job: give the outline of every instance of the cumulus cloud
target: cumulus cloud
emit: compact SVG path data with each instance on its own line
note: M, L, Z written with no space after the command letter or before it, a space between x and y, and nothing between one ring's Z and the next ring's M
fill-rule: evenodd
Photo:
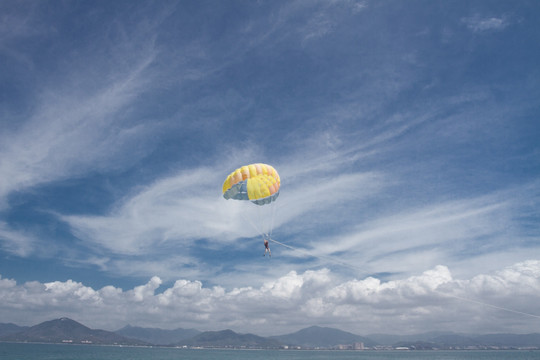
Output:
M73 280L44 283L30 282L18 285L14 280L0 278L0 300L3 304L0 315L4 321L19 321L25 311L31 311L36 319L47 320L54 317L67 316L96 328L118 329L126 324L167 328L194 327L203 330L215 330L229 328L242 332L253 332L263 335L288 333L315 324L335 327L361 334L366 334L390 328L399 333L431 330L495 332L506 328L498 323L501 318L515 317L513 323L520 323L523 329L534 330L539 314L535 314L537 295L540 290L540 260L528 260L489 274L481 274L468 279L455 279L447 267L440 265L418 275L386 282L374 277L341 281L327 269L299 273L292 271L256 287L238 287L228 290L221 286L205 287L202 282L183 279L178 280L171 286L159 291L162 281L159 277L152 277L148 283L125 290L110 285L96 290Z

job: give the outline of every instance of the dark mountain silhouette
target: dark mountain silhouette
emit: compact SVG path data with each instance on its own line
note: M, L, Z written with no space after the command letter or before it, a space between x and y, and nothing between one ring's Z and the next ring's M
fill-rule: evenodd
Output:
M373 340L347 332L332 328L315 326L312 326L291 334L277 336L273 336L272 338L289 345L295 345L305 347L318 348L331 348L340 345L357 343L362 342L366 346L372 346L377 345Z
M131 338L136 339L157 345L167 345L179 342L179 341L191 338L201 333L200 331L193 329L184 329L180 328L172 330L167 330L156 328L133 327L129 325L114 332L120 335Z
M146 345L143 341L127 338L112 332L101 330L93 330L75 321L68 318L62 318L44 322L19 332L1 337L0 341L23 342L63 343L82 343L103 344L142 345Z
M225 330L221 331L209 331L201 333L189 339L180 342L174 345L183 346L216 347L237 348L241 347L250 348L278 348L282 345L278 340L266 338L251 334L238 334L231 330Z
M0 323L0 337L7 335L16 333L28 329L28 327L24 327L16 325L12 323Z
M426 349L499 348L533 348L540 349L540 334L499 334L477 335L436 332L413 335L390 335L378 334L365 337L332 328L313 326L291 334L265 338L252 334L238 334L231 330L201 332L191 329L183 329L169 330L128 327L118 330L123 334L101 330L93 330L67 317L49 321L30 327L21 327L14 324L0 324L0 340L5 342L86 343L105 345L163 345L197 347L234 348L280 348L286 345L299 346L303 348L334 348L338 345L350 345L361 342L368 348L378 345L389 348L401 346L419 350ZM189 337L191 331L196 335ZM179 340L178 335L184 339Z

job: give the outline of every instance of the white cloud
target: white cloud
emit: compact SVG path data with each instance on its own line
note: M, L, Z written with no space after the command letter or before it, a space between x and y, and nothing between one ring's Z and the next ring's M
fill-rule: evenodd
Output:
M257 333L263 335L282 334L315 324L331 326L361 334L366 334L390 329L394 332L425 331L432 329L465 332L490 332L505 331L507 324L520 324L520 331L534 331L536 322L537 295L540 290L540 260L528 260L490 274L481 274L468 279L454 279L448 267L439 265L419 275L385 282L373 277L339 282L329 270L307 271L303 273L290 272L274 280L266 282L258 287L239 287L228 290L220 286L206 287L199 281L180 279L160 293L155 291L163 284L160 278L154 277L147 283L129 290L124 290L111 286L95 289L71 280L41 284L34 282L19 285L13 280L0 278L0 315L4 321L19 322L29 310L35 315L35 321L46 320L56 317L67 316L95 328L117 329L127 324L167 328L194 327L203 330L232 328L237 331ZM474 313L475 323L469 318ZM452 316L452 322L446 322Z
M9 253L15 254L22 257L27 256L33 252L36 239L33 235L28 233L24 231L20 231L12 229L4 222L0 221L0 245L3 250Z
M159 74L154 66L158 56L154 36L151 31L168 15L163 12L150 21L138 21L128 30L122 28L128 24L115 22L92 33L95 43L82 43L70 47L58 40L58 24L42 22L39 7L31 3L25 10L8 12L0 21L0 31L7 27L10 31L1 32L7 39L0 37L0 41L10 42L2 49L19 58L31 58L25 68L33 82L27 87L33 91L23 98L32 105L14 115L4 108L4 115L9 124L0 135L0 172L4 176L0 186L0 209L7 206L7 196L14 191L23 191L35 186L82 175L92 171L127 167L146 152L152 150L152 144L145 140L161 127L157 121L143 123L133 114L133 110L140 102L142 95L159 85ZM33 62L46 65L50 59L41 59L24 46L11 46L34 36L39 36L39 43L47 44L52 41L62 59L53 61L58 63L58 71L46 70L47 76L42 76L42 66L34 66ZM18 27L9 26L16 22Z
M536 250L537 214L534 200L528 226L520 226L514 215L523 215L523 202L498 194L482 198L460 199L461 194L438 194L423 203L408 186L429 187L415 172L435 172L440 168L403 158L400 150L429 149L428 145L439 141L449 146L477 140L488 132L508 128L491 125L494 118L506 124L509 112L515 117L515 107L503 105L481 107L492 99L488 88L459 89L460 96L416 100L406 105L407 112L397 102L405 90L409 92L425 77L402 66L403 56L379 57L375 67L362 57L345 83L363 85L354 90L338 87L335 102L309 102L316 108L306 126L294 127L265 154L262 146L245 141L213 168L201 167L160 178L142 188L133 189L102 215L61 214L81 243L95 251L86 259L62 257L69 264L91 263L110 274L136 276L160 275L145 285L126 292L110 286L96 291L76 282L33 283L18 286L38 293L43 285L51 298L65 294L94 306L121 304L126 301L150 304L138 321L151 324L152 314L160 314L161 303L180 311L188 309L193 298L203 311L194 310L192 320L212 318L221 309L221 324L241 327L264 323L280 324L282 320L274 315L262 319L253 299L267 302L302 324L288 302L296 303L300 312L330 322L352 314L364 320L368 316L356 301L368 306L375 298L389 306L394 299L406 309L419 293L436 303L434 287L456 284L447 268L436 266L441 263L453 269L451 274L468 277L524 259ZM5 176L0 184L0 209L5 208L10 193L99 170L106 172L142 159L151 146L144 142L159 124L134 117L134 108L146 91L174 86L186 79L206 89L205 75L217 74L212 83L217 85L221 71L247 60L246 54L278 49L280 42L296 36L308 47L340 28L343 12L355 13L365 8L365 2L307 2L289 3L279 7L264 21L252 21L245 34L226 49L207 47L203 38L171 50L161 37L137 41L137 34L154 34L161 17L154 22L141 21L139 32L119 31L117 44L105 43L93 59L68 68L47 91L38 91L38 100L26 122L8 127L0 136L0 173ZM284 182L274 221L275 228L282 228L290 250L270 267L247 261L241 264L197 264L191 249L201 250L198 241L215 250L222 246L247 247L237 239L259 235L247 222L254 220L240 202L222 200L219 186L229 171L222 164L243 164L261 158L274 160ZM244 97L239 83L227 84L228 92L216 91L189 104L179 101L174 121L197 115L196 125L166 124L172 128L210 138L216 133L204 131L243 118L226 109L236 108L244 115L254 109L256 98ZM15 230L7 222L0 222L0 240L5 251L22 257L33 254L45 240L27 230ZM511 24L507 17L467 17L461 24L478 33L502 30ZM355 276L380 273L388 274L333 286L339 266L348 267ZM496 276L478 276L466 286L479 286L489 293L504 285ZM163 279L177 279L179 274L188 279L211 279L222 286L210 289L198 281L180 280L171 288L156 294ZM438 309L422 304L396 316L405 319L432 313ZM535 277L522 278L523 268L500 276L505 279L517 278L536 286ZM307 109L291 104L287 111L266 116L291 117ZM275 272L285 275L258 288L249 287ZM8 37L23 37L34 27L18 25ZM443 178L451 172L440 172L440 187L456 185L455 180ZM243 309L254 316L235 319L232 314ZM301 272L308 269L335 265L331 271ZM9 29L16 22L6 17L0 29ZM447 154L429 158L442 165ZM484 191L478 187L463 185L463 191ZM417 278L407 278L428 268L434 269ZM166 82L155 71L173 75ZM225 291L241 281L246 287ZM225 109L217 116L205 109ZM376 315L392 310L372 308ZM216 302L225 296L236 301ZM226 154L230 148L212 149ZM303 256L301 265L293 256ZM185 308L174 307L185 300ZM530 234L519 233L526 228Z
M491 31L502 30L509 25L509 21L504 17L482 17L478 15L472 17L461 19L467 26L470 29L474 32L479 33Z
M241 237L259 236L257 228L272 225L277 228L288 222L294 229L307 220L306 214L319 214L329 219L329 209L344 201L354 201L374 194L382 185L382 178L379 174L346 172L336 174L333 172L351 158L339 158L335 155L325 160L308 157L297 161L293 160L285 165L275 164L282 177L282 191L278 201L270 206L259 207L247 202L225 201L221 195L221 184L228 173L233 170L221 165L191 169L157 181L114 205L110 213L102 216L66 215L61 218L68 223L79 238L120 254L142 254L168 244L190 244L195 240L205 238L218 238L222 241L231 242ZM266 224L260 220L266 217L273 217L272 224ZM340 217L339 212L334 211L332 217ZM237 164L242 164L242 160L235 159ZM249 157L252 152L245 150Z
M0 187L0 201L5 202L4 197L13 191L17 191L91 170L107 168L114 165L116 159L129 149L134 148L135 142L148 134L149 126L127 123L119 113L143 91L148 79L145 76L145 71L153 61L154 54L150 52L139 56L140 61L131 68L123 70L112 82L103 84L96 90L80 94L78 90L70 88L50 90L42 94L42 98L34 113L20 128L3 133L0 139L0 172L4 175ZM79 75L78 81L85 82L84 75Z
M69 223L80 238L118 253L127 254L140 254L149 251L157 244L176 243L188 243L196 239L216 236L228 228L227 224L231 219L231 214L226 212L226 208L220 205L224 201L220 196L220 185L225 174L209 168L200 168L196 170L183 172L175 176L158 181L147 188L116 205L112 213L106 216L64 216L63 220Z
M469 276L482 268L492 270L497 266L506 265L517 261L528 252L538 250L538 245L530 240L530 234L522 232L518 225L524 215L527 219L531 215L523 205L531 195L530 185L521 188L493 193L489 195L467 199L443 201L413 206L409 204L401 210L397 207L393 206L369 219L363 212L370 207L359 207L356 223L352 218L341 227L340 231L323 237L312 239L302 247L319 260L320 265L344 265L362 275L384 272L391 276L415 273L442 263L452 266L459 275Z
M352 0L353 1L323 1L318 3L320 9L311 13L307 8L314 5L315 2L310 1L301 3L304 7L301 12L304 16L308 12L310 15L304 25L299 27L299 31L303 42L323 37L333 32L334 28L340 25L340 20L343 19L341 11L354 15L362 11L366 8L365 2Z

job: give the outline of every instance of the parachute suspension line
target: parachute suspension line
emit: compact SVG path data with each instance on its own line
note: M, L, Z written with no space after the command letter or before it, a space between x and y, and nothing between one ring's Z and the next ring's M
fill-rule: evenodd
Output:
M336 259L332 257L321 255L317 255L310 252L306 250L294 247L287 244L285 244L274 239L270 238L269 241L273 242L279 245L283 246L292 250L300 252L312 257L328 261L333 262L347 268L366 273L365 269L364 269Z
M249 221L259 234L266 238L270 238L273 232L275 221L275 217L277 206L276 202L274 201L269 204L263 205L257 205L254 211L250 212L254 215L253 217L255 222L243 213L242 216Z
M436 290L433 290L437 293L444 296L476 304L493 308L494 309L500 310L513 313L527 316L540 319L540 315L533 314L519 311L508 308L498 306L483 302L471 299L458 296L444 293L440 291Z
M290 249L293 250L303 252L302 250L298 249L286 244L280 242L271 238L268 240L270 241L280 245Z
M263 207L256 206L258 207L253 211L245 212L247 211L240 211L239 213L245 222L250 224L250 225L255 231L255 232L259 234L265 238L269 239L271 235L272 227L269 228L268 221L264 221L267 216L265 217L266 211L267 213L268 208L264 209ZM273 207L274 203L265 206L269 207ZM249 213L254 216L248 216ZM250 203L245 205L251 205Z
M273 232L275 221L275 216L277 208L276 202L275 201L270 204L271 210L270 223L270 227L268 233L268 237L271 237Z
M260 229L259 233L264 237L267 238L268 236L270 227L269 222L270 220L268 215L269 211L269 207L273 206L273 202L272 204L262 205L257 205L256 204L257 208L255 211L257 219L256 218L257 224L260 224Z
M264 234L263 230L256 225L253 221L252 219L247 216L242 212L240 212L241 215L243 219L251 225L256 232L262 235L264 235ZM260 221L257 222L260 224Z

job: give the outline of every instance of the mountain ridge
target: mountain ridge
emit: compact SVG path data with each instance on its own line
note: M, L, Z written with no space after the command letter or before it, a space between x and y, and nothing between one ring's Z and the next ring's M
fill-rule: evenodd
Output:
M211 331L203 332L191 338L177 343L176 346L216 347L235 348L239 347L242 348L279 348L283 346L279 341L269 338L267 338L252 334L240 334L228 329L227 330L217 331Z
M29 328L28 326L19 326L15 324L11 323L0 323L0 337L20 332Z
M126 337L140 340L157 345L169 345L194 337L202 332L195 329L186 329L180 328L169 330L154 328L137 327L129 325L113 332Z
M150 345L140 340L130 339L122 336L113 332L96 329L91 329L71 319L63 317L58 319L43 322L21 331L0 337L0 341L7 342L30 342L53 343L81 343L85 344L120 345Z
M185 329L165 330L157 328L143 328L127 326L115 332L91 329L69 318L60 318L29 327L21 327L12 323L6 324L0 323L0 331L8 331L8 334L0 334L0 342L77 343L107 345L160 346L230 348L288 348L292 347L322 349L373 349L402 347L412 349L457 349L478 348L502 349L515 348L540 349L540 333L522 334L486 334L476 335L445 332L435 332L412 335L395 335L375 334L363 336L333 328L313 326L286 335L263 337L253 334L241 334L229 329L225 330L200 332L194 329ZM131 332L131 336L121 335Z
M272 336L271 338L278 340L289 345L317 348L329 348L344 344L363 343L367 346L374 346L378 344L371 339L348 332L337 329L317 326L313 326L299 330L294 333L277 336Z

